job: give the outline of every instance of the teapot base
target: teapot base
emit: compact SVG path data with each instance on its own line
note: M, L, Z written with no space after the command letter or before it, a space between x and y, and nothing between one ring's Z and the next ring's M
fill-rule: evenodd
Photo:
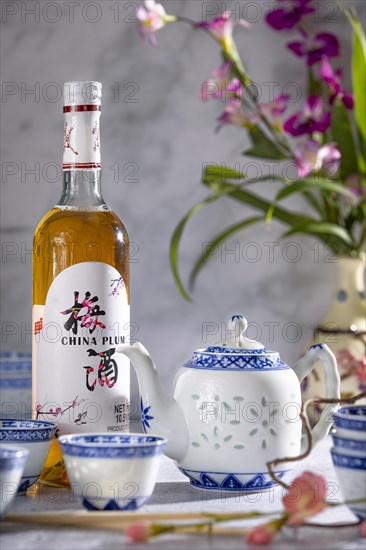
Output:
M249 494L267 491L275 489L279 487L277 483L273 481L268 472L252 473L234 472L236 473L222 472L206 472L179 468L182 473L189 478L191 486L196 489L211 490ZM291 470L282 470L274 472L281 479Z

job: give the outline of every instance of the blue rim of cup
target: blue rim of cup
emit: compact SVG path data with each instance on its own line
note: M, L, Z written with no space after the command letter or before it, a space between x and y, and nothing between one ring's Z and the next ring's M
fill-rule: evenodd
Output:
M6 419L0 418L0 442L32 442L49 440L53 432L57 426L57 424L51 422L38 420L11 419Z
M339 451L333 447L331 449L331 453L334 466L343 468L347 468L353 470L359 470L366 471L366 456L362 456L348 455Z
M166 446L167 440L161 436L139 434L135 433L127 434L95 433L89 434L73 434L62 436L58 440L61 445L62 451L65 456L71 456L93 458L125 458L148 457L163 454Z
M333 419L336 427L346 429L360 431L366 430L366 406L351 405L351 406L342 407L337 411L333 415Z
M332 434L332 437L335 449L343 449L347 450L354 451L366 452L366 439L354 439L345 437L341 437L335 434Z

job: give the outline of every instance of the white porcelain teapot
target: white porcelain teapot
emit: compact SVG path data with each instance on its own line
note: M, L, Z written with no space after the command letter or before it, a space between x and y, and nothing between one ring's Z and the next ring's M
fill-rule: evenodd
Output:
M268 474L266 463L276 458L297 456L301 451L302 425L299 415L301 407L300 382L313 368L316 361L321 360L325 373L327 398L340 398L340 380L334 355L324 343L311 346L305 355L291 368L282 361L277 352L267 351L262 344L243 336L248 324L243 316L235 314L228 323L234 337L223 343L195 351L192 358L177 371L173 398L167 397L161 386L156 368L147 350L139 343L119 346L117 350L130 358L136 370L140 388L142 424L145 431L168 438L166 454L176 460L178 467L190 479L191 485L197 488L236 491L256 491L270 488L274 483ZM331 426L331 413L339 407L329 404L324 410L312 433L315 444L327 435ZM284 477L287 471L283 465L274 470L279 477Z

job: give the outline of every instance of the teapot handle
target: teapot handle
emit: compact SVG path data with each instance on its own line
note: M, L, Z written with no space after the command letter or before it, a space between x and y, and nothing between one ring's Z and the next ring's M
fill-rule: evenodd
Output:
M319 343L311 346L305 354L295 364L293 369L298 378L300 383L313 369L317 360L321 361L325 376L325 383L326 389L325 398L331 398L340 399L340 379L337 367L336 359L330 348L325 344ZM332 423L332 413L339 409L339 404L326 404L318 421L312 431L313 443L314 445L327 436L330 430ZM307 446L306 436L302 436L302 441L301 450L304 451Z

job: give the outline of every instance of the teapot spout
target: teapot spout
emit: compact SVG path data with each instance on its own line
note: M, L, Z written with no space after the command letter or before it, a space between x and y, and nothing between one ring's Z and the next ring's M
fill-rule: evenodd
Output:
M185 416L180 406L177 401L168 397L163 390L156 367L151 357L146 349L139 341L131 345L125 344L118 347L117 351L127 356L131 361L136 371L138 380L141 400L140 402L142 426L146 434L150 433L167 438L166 454L173 459L179 461L183 458L186 453L188 445L188 429Z

